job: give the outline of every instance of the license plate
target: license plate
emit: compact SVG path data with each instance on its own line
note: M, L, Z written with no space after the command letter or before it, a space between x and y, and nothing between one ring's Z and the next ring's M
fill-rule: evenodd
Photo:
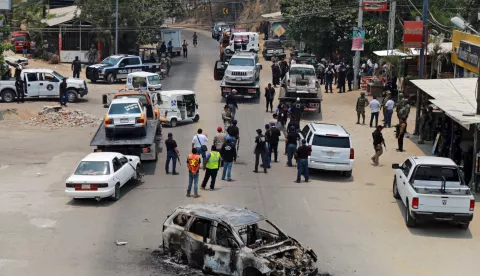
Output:
M241 81L243 79L241 78L236 78L237 81Z
M327 155L330 156L334 156L334 152L327 152Z
M82 184L81 189L84 190L90 190L91 189L91 185L89 184Z
M320 105L317 103L310 103L310 106L313 107L317 107Z
M123 123L128 123L129 121L129 119L127 118L125 119L120 119L120 122Z

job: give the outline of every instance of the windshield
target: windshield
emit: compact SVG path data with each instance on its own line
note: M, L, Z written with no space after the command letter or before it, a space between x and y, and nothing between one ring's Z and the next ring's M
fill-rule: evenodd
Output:
M315 70L312 68L311 68L294 67L290 69L290 75L300 75L304 74L306 76L315 76Z
M312 143L313 146L318 146L336 148L350 148L350 144L349 137L338 137L332 136L314 135L314 137Z
M114 115L123 114L136 114L141 113L141 111L140 106L136 103L115 103L117 104L112 104L111 106L108 114Z
M160 76L158 75L154 75L156 76L149 76L148 79L149 84L153 85L157 85L160 84Z
M254 61L253 59L241 58L232 58L230 61L229 65L236 66L255 66Z
M52 70L52 74L56 77L61 80L63 80L65 77L58 73L59 72L53 71Z
M280 231L277 227L267 220L264 220L254 224L237 227L235 229L246 246L253 249L264 246L264 245L273 244L286 240L287 236Z
M75 175L109 175L110 173L109 162L105 161L82 161L77 168L74 174Z
M15 42L24 41L26 40L26 37L24 36L16 36L14 39Z
M417 168L414 178L414 180L425 181L443 181L443 176L447 182L460 182L460 179L457 168L448 167L432 166L421 166Z
M265 41L264 43L264 47L273 48L281 48L282 46L280 41Z
M149 105L149 103L145 95L141 94L138 94L134 95L121 95L122 99L123 97L132 98L136 98L140 100L141 104L145 106L148 105Z
M112 66L117 64L121 59L121 57L115 57L117 58L112 57L108 57L105 59L100 63L110 65Z

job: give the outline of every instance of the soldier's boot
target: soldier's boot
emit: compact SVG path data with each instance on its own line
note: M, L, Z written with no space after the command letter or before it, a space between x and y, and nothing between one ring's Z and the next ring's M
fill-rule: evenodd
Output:
M357 113L357 120L356 124L360 124L360 114Z
M362 123L364 126L365 124L365 115L362 115L363 122Z

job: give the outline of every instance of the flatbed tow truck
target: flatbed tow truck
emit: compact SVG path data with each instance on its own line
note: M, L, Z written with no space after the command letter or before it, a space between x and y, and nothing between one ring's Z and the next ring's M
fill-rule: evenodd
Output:
M259 98L260 96L260 81L257 81L253 84L248 85L228 84L223 79L220 85L222 97L226 98L232 91L234 88L237 92L236 95L237 97L250 98Z

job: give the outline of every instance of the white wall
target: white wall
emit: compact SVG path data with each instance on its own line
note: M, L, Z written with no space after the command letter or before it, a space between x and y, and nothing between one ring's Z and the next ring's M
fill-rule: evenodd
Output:
M60 53L60 61L63 63L68 63L72 62L75 58L77 56L78 56L80 61L84 63L88 62L86 55L89 52L87 51L74 51L62 50Z

